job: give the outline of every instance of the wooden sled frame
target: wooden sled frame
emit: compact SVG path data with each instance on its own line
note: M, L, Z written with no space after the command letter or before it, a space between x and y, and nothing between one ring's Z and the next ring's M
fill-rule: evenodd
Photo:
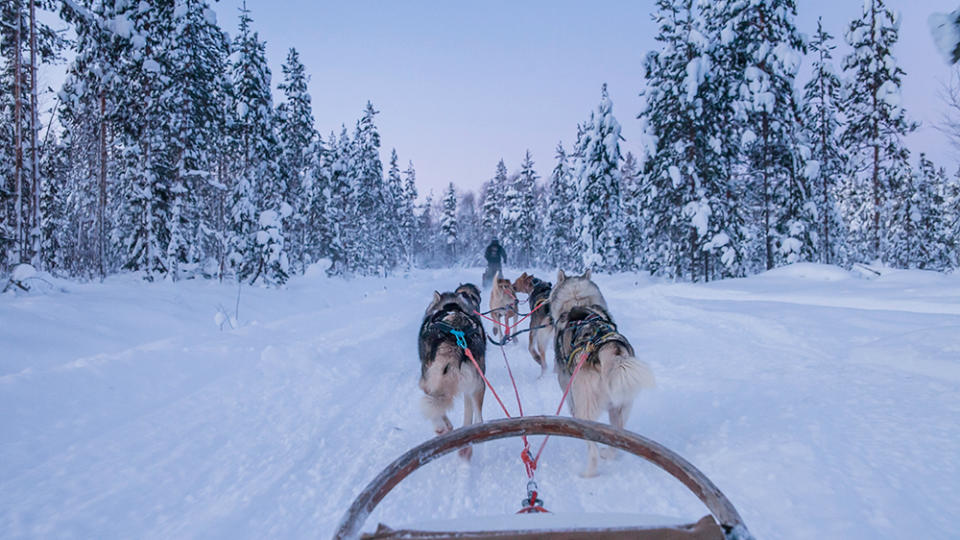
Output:
M681 482L704 503L728 539L747 540L752 537L739 514L730 501L703 473L682 457L651 439L601 423L560 416L530 416L495 420L457 429L428 441L408 451L393 462L374 478L356 498L341 520L333 538L340 540L357 538L364 523L371 512L388 493L407 476L422 466L446 454L471 444L524 435L553 435L575 438L600 443L623 450L651 462Z

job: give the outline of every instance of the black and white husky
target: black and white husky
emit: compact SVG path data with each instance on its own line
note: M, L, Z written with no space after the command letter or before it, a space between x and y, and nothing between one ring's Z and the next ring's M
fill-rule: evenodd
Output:
M419 384L425 395L422 401L422 412L432 422L435 432L440 435L452 430L453 426L446 413L452 408L454 399L462 393L464 397L464 425L482 421L482 409L485 387L483 380L461 346L454 332L463 332L463 338L481 370L485 373L485 356L486 336L480 317L474 312L479 311L480 290L472 284L464 284L453 292L435 293L425 312L418 336L418 347L421 366L421 376ZM473 450L468 447L460 450L460 456L469 459Z
M623 429L634 400L641 389L653 387L656 382L649 365L635 357L633 349L628 340L618 332L600 290L590 279L590 270L580 276L567 276L560 270L549 300L550 313L555 326L555 367L561 389L566 388L578 363L586 355L585 361L571 384L568 402L572 416L595 422L604 410L608 412L611 425ZM596 443L590 442L588 446L588 462L581 476L589 477L596 475L599 452ZM604 457L612 457L615 452L611 449L605 449Z

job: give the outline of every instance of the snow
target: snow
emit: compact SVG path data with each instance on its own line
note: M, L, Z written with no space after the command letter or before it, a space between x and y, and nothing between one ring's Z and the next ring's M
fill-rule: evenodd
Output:
M678 187L682 184L682 180L679 168L673 164L668 167L668 173L671 179L673 187Z
M37 273L36 269L31 264L19 264L12 270L11 279L14 281L23 281L23 280L35 277Z
M416 333L431 292L478 280L482 269L418 270L389 279L324 277L325 262L290 280L284 290L242 287L236 318L237 284L206 281L145 283L131 275L112 276L103 283L65 283L45 295L0 295L0 411L0 537L328 538L352 499L389 461L434 435L418 410ZM960 481L960 423L960 275L878 268L880 277L817 264L796 264L749 278L701 284L669 283L630 273L596 278L620 327L657 375L659 388L638 398L627 428L666 445L696 465L729 497L757 538L954 538ZM382 521L393 526L485 516L495 524L508 524L525 493L517 438L478 445L469 464L450 454L414 473L388 495L365 524L369 531ZM560 520L580 515L657 515L692 521L706 513L697 500L668 475L631 456L601 462L598 478L579 478L587 454L582 442L554 437L547 446L537 475L542 498ZM527 414L544 414L555 408L561 392L552 373L542 379L523 342L506 348ZM499 351L488 349L488 376L502 396L513 395ZM484 418L503 416L488 392ZM450 416L459 425L460 406Z
M928 25L935 42L937 48L948 63L953 64L953 54L954 50L960 42L960 30L954 22L960 17L960 9L949 14L937 13L932 13L928 18Z
M897 84L891 80L885 80L878 90L878 98L888 105L890 107L895 108L899 106L901 101L900 94L900 90Z
M144 71L152 73L161 73L161 67L158 62L152 59L146 59L143 63L143 67Z

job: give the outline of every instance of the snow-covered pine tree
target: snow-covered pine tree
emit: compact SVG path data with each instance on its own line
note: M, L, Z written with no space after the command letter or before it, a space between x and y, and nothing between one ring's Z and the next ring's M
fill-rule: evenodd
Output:
M227 61L228 45L226 37L216 23L215 13L205 0L177 0L173 15L174 31L165 45L170 65L170 81L166 92L167 110L165 114L168 145L166 150L171 160L170 240L166 252L167 265L173 278L177 278L181 264L200 263L206 254L207 239L218 229L217 220L213 219L219 209L212 202L218 200L223 187L215 176L218 166L218 152L225 128L223 118L227 102ZM212 251L217 251L217 242L213 242Z
M730 2L730 25L734 36L727 45L734 60L734 82L738 98L734 105L737 120L742 127L741 141L749 191L754 198L752 204L758 211L753 218L760 243L754 250L762 260L764 268L769 269L780 263L812 259L815 247L816 216L803 170L805 149L802 145L798 105L794 97L794 81L805 46L795 25L796 7L793 0L768 0L761 2L738 1Z
M274 127L274 114L270 84L271 74L265 58L265 45L250 27L252 20L245 6L241 11L239 32L233 44L234 58L231 68L233 83L233 119L234 139L238 145L239 171L234 185L231 232L234 237L234 250L242 264L237 268L238 276L252 283L262 279L268 285L284 284L289 275L289 262L284 243L283 220L292 215L292 208L284 198L286 191L277 164L278 144Z
M482 228L480 222L480 214L478 210L476 196L472 191L468 191L460 198L457 207L458 241L458 251L457 264L472 266L480 264L481 256L486 244L482 235Z
M581 210L577 231L581 242L584 247L583 258L584 267L595 270L620 271L627 265L623 244L624 233L621 207L620 146L620 125L613 115L613 106L604 83L600 103L587 124L578 151L574 176L578 191L579 206Z
M647 84L645 110L640 114L649 140L639 198L644 263L652 273L677 278L688 274L692 280L709 279L714 275L738 275L742 272L743 230L737 193L731 186L731 157L739 146L732 140L729 80L720 77L728 50L708 39L717 29L707 26L707 19L719 24L721 13L700 15L692 0L674 1L661 0L654 18L659 26L658 40L663 48L648 55L645 65Z
M444 257L446 265L451 265L455 264L457 256L456 248L458 240L457 206L457 194L454 184L450 182L444 196L442 203L442 212L440 218L440 232L445 248Z
M351 252L352 271L364 274L382 274L392 269L388 264L386 239L382 219L385 204L384 195L383 167L380 158L380 137L374 122L374 117L378 112L368 100L363 114L358 122L353 140L354 145L353 160L353 206L355 210L356 236L350 244L354 248Z
M891 218L898 226L890 228L890 233L887 241L889 262L897 267L942 270L948 265L948 237L945 233L943 214L943 187L945 183L945 171L937 169L931 161L921 153L917 169L907 178L902 179L899 183L899 192L891 197L889 210Z
M502 234L504 203L508 181L507 176L507 169L502 158L497 165L494 177L484 184L482 210L482 224L486 238L498 237Z
M303 222L303 251L304 261L309 264L325 257L329 257L330 236L332 228L327 212L328 206L328 199L331 195L330 184L330 178L337 148L337 140L335 133L331 131L325 144L318 134L314 150L315 154L311 159L312 166L308 176L303 185L304 192L303 206L301 211Z
M66 254L61 242L71 228L68 219L68 201L67 197L70 193L68 181L71 173L68 148L62 144L54 134L47 139L41 165L41 177L45 180L42 185L40 221L40 235L42 242L40 248L41 267L52 274L67 274Z
M382 226L386 268L394 269L405 264L404 234L403 229L403 213L406 207L403 182L399 169L397 153L395 147L391 152L387 177L385 181L383 205Z
M546 223L544 228L547 241L545 263L569 271L579 271L583 263L579 256L578 246L578 238L576 234L577 210L576 212L577 192L567 155L561 143L558 143L556 154L556 164L551 174L549 184L549 198Z
M945 178L941 196L943 203L940 213L942 220L940 228L942 232L941 236L946 239L947 259L946 266L955 271L960 268L960 169L953 175Z
M40 170L42 158L38 135L41 128L39 118L39 96L43 93L37 78L40 67L54 61L65 44L60 34L44 22L43 11L53 11L59 4L50 1L12 0L3 3L0 7L0 123L0 273L13 264L24 261L40 266L40 222L42 218L40 196L45 181Z
M811 155L804 172L811 184L812 202L816 205L818 220L817 230L819 261L825 264L838 264L844 262L846 251L846 228L839 210L837 198L839 188L838 183L845 173L845 156L840 142L841 94L841 83L832 64L832 52L837 47L830 42L834 38L822 28L822 20L818 18L817 31L809 45L809 51L812 57L812 76L805 86L802 116Z
M507 181L501 208L501 242L515 264L522 268L536 264L535 239L539 233L535 217L536 191L536 182L538 177L535 171L531 153L527 150L518 175Z
M628 151L625 156L621 167L622 189L622 203L625 235L624 242L624 249L627 253L628 269L635 270L638 266L638 261L642 251L642 244L643 226L641 220L641 213L642 187L639 163L633 153Z
M890 226L898 226L889 214L891 198L900 192L900 183L910 175L909 154L902 139L917 127L907 119L900 103L900 90L903 73L891 51L899 35L899 20L882 0L865 0L861 16L850 22L845 38L854 51L844 58L843 69L846 76L844 99L845 128L841 138L842 144L850 153L850 165L841 205L849 228L849 242L852 258L862 260L885 259L889 257L887 240L891 235Z
M167 250L171 237L171 203L174 187L172 180L173 163L168 152L167 140L170 135L167 116L172 108L167 95L171 85L172 61L168 48L173 30L173 4L155 0L141 10L139 5L124 5L112 22L120 42L119 75L125 90L118 94L118 105L116 109L117 135L120 149L119 164L117 220L112 235L119 244L124 268L142 273L144 280L166 277L171 269L168 264Z
M713 165L708 174L701 177L705 195L698 203L686 207L688 216L705 215L709 209L707 236L703 249L710 255L702 257L702 268L691 268L691 272L709 279L716 277L737 277L746 274L749 265L748 240L751 236L747 220L747 186L744 180L741 146L742 131L736 115L739 92L739 82L742 71L739 52L734 50L730 45L735 37L733 12L738 3L699 1L695 7L693 25L699 32L690 34L697 42L701 34L706 37L706 47L701 53L703 62L709 67L697 89L701 99L703 129L711 132L709 136L703 138L712 154ZM645 208L644 215L654 215Z
M439 241L439 228L435 216L433 192L431 191L427 195L424 201L420 204L417 219L417 233L415 239L415 251L420 261L420 265L424 267L434 267L437 263L437 256L436 252Z
M412 267L416 257L415 246L416 244L415 239L417 234L418 224L416 213L416 202L418 195L416 185L416 172L411 160L403 174L403 204L401 210L401 227L403 243L403 249L405 264L407 268Z
M312 171L316 168L315 159L318 153L315 147L319 139L315 129L310 95L307 88L308 79L296 48L290 48L285 62L282 67L284 81L279 86L286 100L277 107L277 117L280 148L279 170L284 188L284 200L292 206L293 212L285 222L286 243L294 270L302 271L306 264L305 241L308 223L305 219L305 192L304 185Z
M344 275L353 271L352 262L350 258L358 229L355 220L354 200L352 176L354 167L353 162L353 144L346 130L346 126L342 126L341 132L335 143L331 134L325 165L325 174L326 188L322 191L327 206L324 212L326 226L325 236L329 241L324 250L326 256L330 258L331 264L327 272L331 275Z
M65 202L62 208L65 225L57 242L62 250L64 269L69 275L104 278L111 265L107 232L111 227L107 210L107 179L113 152L107 136L111 132L116 101L112 82L116 82L118 49L113 34L101 21L114 19L111 7L101 4L77 12L66 5L61 16L74 27L76 36L72 48L76 54L67 70L66 79L59 94L58 120L61 127L60 142L67 157L69 172L60 179L65 183L59 191Z

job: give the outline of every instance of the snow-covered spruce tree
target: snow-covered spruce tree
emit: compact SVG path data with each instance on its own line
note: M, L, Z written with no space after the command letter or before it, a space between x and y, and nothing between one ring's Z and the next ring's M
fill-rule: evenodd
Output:
M621 207L620 146L620 125L613 115L613 106L604 83L600 103L586 125L578 151L574 176L578 191L580 214L577 230L580 241L584 248L583 263L585 268L609 271L619 271L627 266L626 255L623 246L624 232Z
M641 219L642 186L639 163L633 153L628 151L621 166L622 190L622 204L624 220L625 237L624 248L627 254L630 270L636 270L643 250L643 225Z
M331 131L326 142L318 136L313 149L315 154L310 160L312 166L303 184L303 204L301 212L303 223L302 245L304 260L308 264L329 256L328 250L331 240L330 233L332 228L327 214L328 200L331 194L330 187L330 177L336 149L337 141L335 133Z
M734 105L737 120L742 127L741 144L752 206L758 210L753 218L758 244L753 250L763 262L763 268L770 269L781 263L812 259L816 246L816 216L806 178L803 174L805 148L802 144L798 105L794 97L794 82L804 48L803 41L795 26L796 8L793 0L769 0L762 2L738 0L730 2L730 22L734 35L727 45L735 62L734 83L738 98Z
M234 260L238 277L254 282L260 280L269 285L283 284L288 277L289 262L284 243L283 220L292 215L292 207L284 200L285 190L277 162L278 143L274 126L274 114L270 84L270 73L265 56L265 45L250 27L252 20L244 7L241 11L239 32L233 44L234 60L231 67L233 83L233 120L234 138L238 146L239 168L233 191L231 216L233 220L231 232L234 238Z
M419 207L417 217L417 230L415 247L415 251L420 261L420 265L424 267L435 267L437 264L437 247L440 243L439 232L439 227L435 217L436 213L434 206L434 200L433 193L431 190Z
M898 39L899 21L882 0L865 0L861 16L850 22L845 38L854 51L844 58L843 68L846 78L844 93L845 128L841 140L851 156L847 182L843 189L842 209L848 224L851 255L854 260L889 259L890 227L903 226L890 218L890 199L901 191L899 184L910 174L909 154L902 139L917 127L907 119L900 103L900 86L904 72L898 65L891 51Z
M675 278L689 275L691 280L708 279L715 275L736 276L743 272L743 245L745 235L739 200L739 190L731 186L731 163L740 146L732 131L731 84L732 75L722 78L724 71L717 66L727 65L729 50L707 38L720 30L706 25L705 20L723 21L719 13L705 19L691 1L675 2L659 1L655 18L660 28L657 38L663 48L648 55L645 64L647 85L645 110L640 114L649 141L638 199L643 251L641 258L652 273Z
M59 96L58 120L62 128L61 142L67 148L71 170L65 190L67 219L70 224L60 243L65 252L65 265L70 274L80 276L99 276L101 280L118 265L119 259L114 242L109 241L110 231L115 230L116 210L120 190L113 187L116 183L119 139L117 113L124 96L121 55L130 34L129 22L113 3L98 3L88 8L65 3L61 15L73 28L76 34L72 48L76 53L67 71L67 77Z
M343 275L352 272L351 252L357 233L357 226L355 216L352 174L354 168L353 161L353 144L346 130L346 126L342 126L341 132L338 138L331 137L324 162L324 178L326 185L322 192L326 206L324 213L326 223L323 239L328 242L322 249L324 256L331 258L331 265L327 271L331 275Z
M383 191L384 195L383 204L382 227L386 268L394 269L405 264L403 222L403 215L406 205L404 198L404 187L399 168L396 149L392 148L388 171Z
M943 208L943 189L946 174L943 170L937 170L933 163L921 154L918 167L910 176L901 180L898 193L890 198L890 217L899 225L891 228L888 240L888 261L898 267L943 270L948 264L948 249L949 237L946 233L942 212Z
M838 183L845 173L845 156L840 142L841 94L841 83L832 64L832 52L837 47L830 42L834 38L822 28L822 21L818 19L817 31L809 45L809 51L812 57L812 76L805 86L802 116L811 155L804 172L810 182L811 200L815 206L818 218L817 232L819 261L826 264L839 264L845 260L846 248L846 229L839 208L837 198L839 188Z
M457 193L454 185L451 181L446 191L442 203L442 212L440 218L440 232L445 248L444 257L446 265L453 265L456 260L457 254L456 250L458 238L457 207Z
M583 265L577 249L578 238L576 234L577 210L577 192L567 155L561 143L558 143L555 157L557 162L551 174L549 184L549 198L546 223L544 229L547 242L545 264L569 271L578 271Z
M482 222L484 232L488 239L502 235L504 203L508 181L507 169L502 158L497 165L494 177L483 185Z
M42 241L40 248L41 267L52 274L67 274L67 263L61 243L71 228L67 217L68 197L71 193L68 187L68 180L71 174L68 148L53 134L47 141L41 168L43 182L40 202L41 208L40 236Z
M539 233L535 216L536 190L536 182L538 177L534 169L534 163L529 150L527 150L518 175L510 179L507 183L502 204L502 218L501 241L514 264L522 268L537 263L534 251L536 237Z
M228 46L226 36L216 24L215 13L205 0L178 0L173 13L174 31L165 44L170 67L170 81L165 93L168 142L166 150L172 160L169 216L170 238L166 251L167 267L175 280L183 263L200 263L207 254L206 246L211 246L210 252L216 252L218 243L207 240L218 229L218 220L212 218L223 210L211 203L221 200L222 187L215 174L218 167L219 152L225 128L223 115L227 104L227 60Z
M387 250L393 247L387 245L384 224L382 220L385 205L384 192L383 167L380 158L380 137L374 122L374 116L378 113L368 101L364 113L358 122L353 140L354 145L353 160L353 206L355 210L356 236L353 240L351 253L352 271L363 274L383 274L390 270Z
M942 235L946 240L947 260L946 265L954 271L960 268L960 170L953 175L945 178L941 196L943 203L940 213L942 221L941 225Z
M457 264L472 266L481 264L483 250L486 246L483 236L476 196L473 192L468 191L460 198L457 207L458 241L458 251Z
M65 43L60 35L44 22L44 11L53 11L59 4L50 1L10 0L0 5L0 123L0 273L10 266L19 262L30 262L36 266L42 263L40 251L40 222L42 218L40 196L45 180L41 173L42 151L38 134L41 128L39 99L42 91L38 78L41 67L56 60Z
M116 141L114 115L118 101L118 61L121 39L115 34L113 25L103 22L116 20L113 5L99 3L89 8L65 4L60 16L73 27L76 36L71 47L75 54L67 70L66 79L59 94L58 121L61 127L60 144L67 155L68 173L57 179L63 183L59 192L64 202L62 209L65 227L59 230L45 229L59 235L58 245L62 252L63 270L68 275L105 278L107 272L114 269L114 251L107 234L112 228L112 213L108 211L108 177L113 178L114 149Z
M171 239L171 201L173 197L173 164L168 145L170 134L168 116L173 109L166 91L171 90L172 57L168 49L173 29L173 4L154 0L146 10L134 5L125 5L113 20L121 44L118 75L125 89L119 94L116 112L117 134L120 149L119 166L117 219L112 235L121 248L124 268L141 272L145 280L166 277L170 271L167 249Z
M284 190L284 199L293 207L293 212L283 225L292 266L295 271L302 271L306 264L306 231L309 225L305 218L306 195L304 185L314 169L317 152L315 147L319 139L315 129L310 95L307 88L308 78L295 48L291 48L282 67L284 81L279 86L286 100L276 108L280 148L279 169Z
M416 172L411 160L403 174L403 204L400 211L402 240L404 261L405 266L408 268L412 267L416 257L415 247L416 243L415 240L417 232L416 202L418 195L416 185Z

